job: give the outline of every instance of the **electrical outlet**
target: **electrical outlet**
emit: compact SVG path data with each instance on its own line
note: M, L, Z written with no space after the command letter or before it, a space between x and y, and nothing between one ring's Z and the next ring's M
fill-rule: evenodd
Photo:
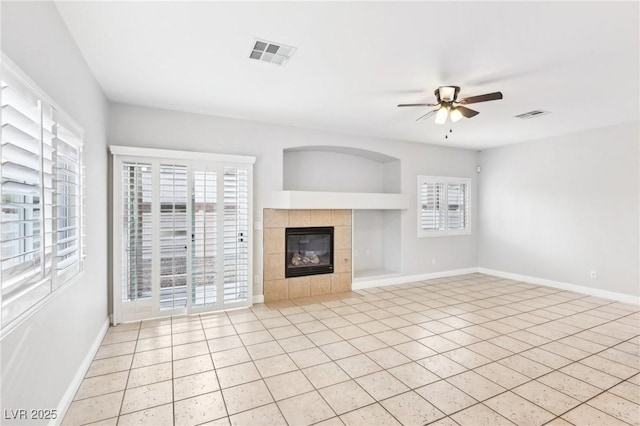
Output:
M254 284L259 284L259 275L255 275L254 278Z
M366 249L365 251L365 255L368 256L372 255L371 254L371 253L370 249Z
M597 279L597 271L590 271L590 278L593 279Z
M438 264L437 263L437 262L436 258L432 258L431 260L431 264L434 265Z

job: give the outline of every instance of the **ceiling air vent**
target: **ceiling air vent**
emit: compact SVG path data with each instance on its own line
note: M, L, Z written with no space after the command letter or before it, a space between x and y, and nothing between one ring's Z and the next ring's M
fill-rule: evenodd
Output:
M528 119L545 115L550 114L550 112L542 110L535 110L514 116L517 118L524 119Z
M296 50L296 48L291 46L287 46L279 43L275 43L259 39L255 39L249 58L279 65L284 65L291 57Z

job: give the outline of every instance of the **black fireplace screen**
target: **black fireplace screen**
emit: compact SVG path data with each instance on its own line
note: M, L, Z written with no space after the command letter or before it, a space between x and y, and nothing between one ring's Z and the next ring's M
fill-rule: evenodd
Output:
M319 274L333 273L333 243L334 227L305 227L303 228L286 228L285 235L286 242L285 259L285 277L294 277Z

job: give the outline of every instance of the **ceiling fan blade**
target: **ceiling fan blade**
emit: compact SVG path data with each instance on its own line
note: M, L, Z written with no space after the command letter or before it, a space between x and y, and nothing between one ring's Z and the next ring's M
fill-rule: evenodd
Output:
M400 104L396 106L401 107L408 107L425 106L436 106L439 104L431 104L425 103L422 103L418 104Z
M435 110L430 111L416 119L416 121L418 121L422 119L426 118L435 113L439 110L437 109Z
M471 118L479 114L479 112L465 107L463 106L458 106L454 108L459 111L463 116L467 118Z
M503 96L501 92L495 92L482 95L474 96L463 99L458 103L462 104L469 104L483 102L503 99Z

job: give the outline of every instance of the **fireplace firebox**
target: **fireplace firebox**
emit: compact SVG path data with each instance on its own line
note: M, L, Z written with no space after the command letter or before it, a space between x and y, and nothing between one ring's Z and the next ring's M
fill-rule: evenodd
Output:
M334 227L302 227L298 228L285 228L285 278L312 275L333 273L334 267L334 256L333 252L334 242Z

